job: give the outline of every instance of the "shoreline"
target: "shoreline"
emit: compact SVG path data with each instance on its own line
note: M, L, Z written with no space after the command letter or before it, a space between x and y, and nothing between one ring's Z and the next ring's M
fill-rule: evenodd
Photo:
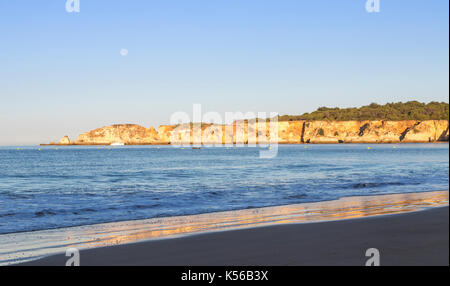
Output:
M448 196L450 199L450 190L430 190L432 191L412 192L395 193L387 194L375 194L352 196L344 196L337 199L331 200L317 201L289 204L273 205L257 207L250 207L243 209L242 208L236 209L223 210L206 212L189 214L183 214L177 215L156 217L121 220L104 222L96 223L67 226L45 229L40 229L12 232L0 233L0 239L2 235L10 235L28 233L64 230L73 228L86 227L109 224L140 222L140 221L157 220L165 220L175 218L179 218L192 217L206 215L213 216L217 214L239 212L255 211L273 208L279 208L302 205L317 204L339 202L340 200L353 199L373 198L386 196L405 195L414 194L420 195L420 194L449 192ZM400 212L402 213L415 212L425 210L423 209L418 209L416 210L406 210ZM432 208L444 207L446 206L437 205L439 206L432 206ZM376 214L377 216L386 215L392 215L389 213L385 214ZM299 222L302 223L309 223L307 222Z
M383 217L387 215L403 213L413 213L420 210L442 206L448 206L448 191L409 193L371 196L347 197L332 201L319 202L241 210L210 213L193 215L107 223L39 231L5 234L0 236L0 263L5 265L19 263L59 253L70 247L77 247L81 249L92 249L137 243L144 241L150 242L215 233L220 233L237 230L254 229L279 225L300 225L323 222L344 221L361 218Z
M379 250L382 266L395 265L437 265L448 266L449 236L449 207L445 206L411 212L352 219L301 224L292 224L274 225L198 234L167 239L144 241L120 245L80 250L81 266L242 266L363 266L368 258L364 255L367 249L372 248ZM63 253L20 264L17 266L64 266L67 258Z

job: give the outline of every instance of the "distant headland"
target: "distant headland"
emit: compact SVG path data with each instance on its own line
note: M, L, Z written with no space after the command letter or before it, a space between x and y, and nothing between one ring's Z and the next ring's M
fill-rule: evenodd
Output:
M311 113L296 116L286 115L278 117L277 143L284 144L380 143L415 143L444 142L449 141L449 103L431 102L427 104L414 101L404 103L389 103L385 105L372 104L358 108L347 108L343 109L322 107ZM60 141L41 145L109 145L113 144L136 145L166 145L173 144L174 140L188 144L199 142L203 144L221 144L230 143L237 144L262 143L271 141L269 121L264 119L257 119L236 121L231 125L202 123L194 136L195 130L193 123L178 125L163 125L156 129L152 127L146 128L136 124L118 124L99 128L82 134L73 142L65 135Z

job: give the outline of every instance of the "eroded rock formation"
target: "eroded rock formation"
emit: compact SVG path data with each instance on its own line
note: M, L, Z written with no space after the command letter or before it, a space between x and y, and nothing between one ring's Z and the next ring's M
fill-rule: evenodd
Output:
M85 145L96 144L103 144L108 145L114 143L122 143L131 145L148 144L154 144L160 142L160 137L159 139L158 133L153 127L147 128L134 124L117 124L119 125L114 125L100 128L81 134L77 139L76 143Z
M65 137L61 138L59 142L58 143L58 144L63 145L70 145L71 143L71 142L68 136L63 136Z
M413 142L419 143L445 141L449 140L449 120L401 121L387 121L379 120L377 121L290 121L280 122L275 126L271 126L270 122L239 121L229 125L199 124L167 125L160 126L157 131L153 127L147 128L134 124L120 124L100 128L81 134L75 142L71 143L68 137L64 137L58 144L95 145L108 145L114 143L123 143L129 145L160 144L184 144L188 143L219 144L248 144L267 143L275 140L281 144L295 144L310 143L314 144L335 143L390 143Z

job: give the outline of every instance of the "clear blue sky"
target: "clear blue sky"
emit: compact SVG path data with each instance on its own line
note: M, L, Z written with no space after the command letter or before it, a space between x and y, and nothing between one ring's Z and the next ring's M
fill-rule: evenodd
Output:
M147 127L167 124L174 111L192 111L192 103L202 103L204 111L275 111L281 114L299 114L312 111L321 106L342 107L410 100L449 102L449 2L445 0L381 0L381 12L369 14L365 9L365 0L81 0L81 13L66 13L64 0L0 0L0 145L43 143L68 135L73 139L81 132L113 123L137 123ZM129 51L127 57L119 54L123 47Z

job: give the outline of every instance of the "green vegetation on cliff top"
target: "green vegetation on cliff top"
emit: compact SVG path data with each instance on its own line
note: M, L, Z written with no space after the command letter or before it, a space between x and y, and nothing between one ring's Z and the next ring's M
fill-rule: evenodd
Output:
M375 103L357 108L333 108L321 107L311 113L305 113L301 115L287 115L279 116L279 121L315 120L340 121L346 121L355 120L359 121L368 120L391 120L395 121L400 120L449 120L449 104L444 102L431 102L427 104L414 101L410 101L405 103L400 102L396 103L390 103L383 105L379 105Z

